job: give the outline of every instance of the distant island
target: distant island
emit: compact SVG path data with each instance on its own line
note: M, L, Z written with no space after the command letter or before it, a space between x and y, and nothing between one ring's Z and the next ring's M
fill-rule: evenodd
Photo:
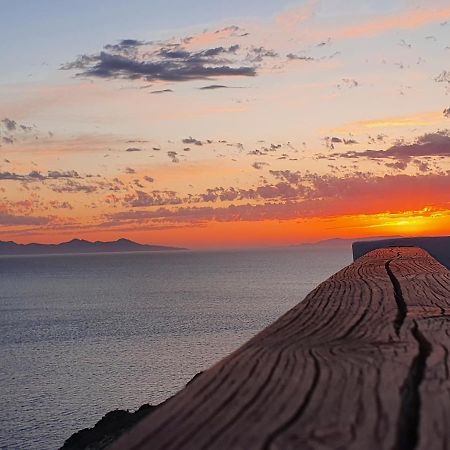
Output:
M43 244L39 243L21 244L11 241L0 241L0 255L27 255L50 254L98 253L138 252L167 251L173 251L188 250L185 248L166 246L141 244L127 239L122 238L114 241L93 241L95 242L79 239L75 239L57 244Z
M367 240L374 241L401 238L401 236L374 236L376 237L364 238L354 238L350 239L340 238L335 238L317 241L315 242L309 242L291 245L290 247L299 247L329 249L351 249L354 242L357 241Z

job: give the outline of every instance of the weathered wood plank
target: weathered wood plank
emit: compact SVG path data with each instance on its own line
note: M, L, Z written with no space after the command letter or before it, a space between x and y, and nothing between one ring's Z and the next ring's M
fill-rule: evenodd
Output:
M418 436L417 449L450 448L450 383L449 368L450 330L450 272L435 260L430 258L422 251L415 249L403 249L401 253L391 264L392 271L398 282L398 288L406 306L408 326L419 345L419 351L410 370L411 394L407 400L408 407L417 413ZM409 253L410 257L405 259L405 253Z
M317 287L307 298L233 353L206 371L117 442L114 449L322 449L372 449L447 448L450 422L450 384L448 362L450 342L446 315L450 307L450 273L423 250L416 249L393 248L376 250L362 257Z

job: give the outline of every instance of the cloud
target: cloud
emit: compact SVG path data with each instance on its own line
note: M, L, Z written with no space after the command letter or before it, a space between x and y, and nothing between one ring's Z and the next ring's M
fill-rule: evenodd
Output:
M175 92L171 89L164 89L160 90L156 90L149 92L152 94L159 94L168 93Z
M434 78L435 81L441 83L450 83L450 71L444 70L439 74L439 75Z
M47 179L70 178L81 178L81 177L77 171L73 170L68 170L70 171L48 171L47 178L46 176Z
M1 120L2 125L3 124L7 131L15 131L17 127L17 122L13 120L8 118L5 118Z
M20 175L16 173L7 171L3 172L0 172L0 180L7 180L18 181L22 181L26 179L26 176L24 175Z
M127 152L141 152L142 150L141 148L135 147L130 147L125 150Z
M269 165L268 163L264 162L254 162L253 164L252 162L252 167L258 170L260 170L265 166Z
M34 170L26 174L18 174L14 172L10 172L8 171L4 172L0 172L0 180L23 181L39 181L60 179L61 178L65 179L78 178L82 177L74 170L64 171L48 171L46 176L38 171Z
M51 207L55 209L68 209L72 210L73 208L73 207L69 202L65 201L59 201L55 200L49 202Z
M138 190L134 193L126 196L124 202L128 206L133 207L163 206L161 205L178 205L182 203L182 199L178 196L176 192L167 190L163 191L155 190L150 192L146 192Z
M290 53L285 56L290 60L307 61L315 61L316 59L310 56L301 55L297 55L292 53Z
M226 89L230 87L223 85L214 84L212 85L204 86L199 88L199 90L209 90Z
M396 15L374 17L353 25L345 25L336 29L326 30L335 38L352 38L373 37L387 32L420 28L429 24L438 22L450 18L450 7L444 8L420 8L403 11Z
M118 44L113 44L105 45L104 49L106 50L120 52L127 52L134 51L139 47L140 47L150 43L146 41L137 40L133 39L123 39L125 40L121 40Z
M275 58L279 56L279 55L275 50L271 49L266 49L265 47L259 46L261 47L251 47L248 51L246 59L250 62L254 63L257 62L261 62L266 58Z
M7 226L16 226L39 225L45 225L49 223L49 218L43 217L35 217L28 215L24 216L20 215L16 215L3 212L0 212L0 225Z
M50 187L53 192L62 193L84 193L89 194L98 191L98 186L91 184L84 184L70 179L66 179L64 183L65 184L53 185Z
M356 80L352 78L342 78L341 82L335 86L339 89L346 88L350 89L355 88L359 86L359 82Z
M351 138L348 139L344 138L340 138L335 136L329 137L328 136L324 138L325 142L327 148L334 149L336 144L353 145L358 143L357 141Z
M190 136L189 138L184 138L182 141L183 144L192 145L202 146L205 143L201 141Z
M327 130L331 133L359 133L367 130L402 127L436 126L438 124L443 122L443 118L442 111L437 111L433 112L422 113L410 116L391 117L376 119L358 121L339 127Z
M182 43L189 48L195 48L207 46L216 44L224 40L232 38L235 39L249 35L243 29L235 25L231 25L221 29L215 30L206 30L200 33L190 36L184 38Z
M60 66L62 70L80 70L76 75L92 78L140 80L144 80L149 82L160 81L179 82L183 81L209 79L219 77L250 76L256 76L256 66L246 64L246 59L237 55L239 45L233 45L226 47L221 46L194 51L190 51L180 44L161 43L156 44L125 40L129 45L118 44L105 46L99 54L79 56L75 61ZM154 93L170 92L167 90L153 91Z
M177 158L178 153L175 151L168 151L167 154L170 159L171 159L172 163L178 163L179 161L178 156Z
M307 174L301 177L300 185L291 185L287 183L277 189L274 185L261 186L268 200L263 203L249 204L251 203L214 206L183 206L173 209L165 207L150 211L146 210L124 211L106 216L111 223L151 221L173 223L200 223L210 221L240 221L285 220L318 217L326 218L346 215L363 214L393 213L405 211L413 211L430 207L447 209L450 201L450 180L447 174L439 175L434 174L410 176L406 175L392 175L378 176L360 173L342 177L329 175ZM212 197L223 190L222 194L229 191L231 201L242 199L234 188L216 188L213 193L209 193ZM152 194L148 194L142 204L153 206L157 202ZM285 174L279 176L296 177L297 173ZM180 200L174 192L172 198ZM167 199L163 199L164 205L168 205ZM135 202L135 207L139 207L139 202Z
M3 118L5 119L0 120L0 133L3 129L3 131L6 135L2 137L2 142L6 144L13 144L16 140L17 137L29 132L33 130L33 127L22 124L12 119L8 118Z
M376 150L350 151L343 153L335 153L327 155L320 155L318 159L350 158L349 159L363 158L374 159L390 159L403 162L408 164L413 158L426 157L450 157L450 134L448 130L427 133L417 138L415 142L409 144L401 142L392 146L386 150ZM404 165L397 165L398 169ZM396 167L391 165L390 167Z
M450 118L450 108L445 108L447 109L444 109L443 113L444 117Z

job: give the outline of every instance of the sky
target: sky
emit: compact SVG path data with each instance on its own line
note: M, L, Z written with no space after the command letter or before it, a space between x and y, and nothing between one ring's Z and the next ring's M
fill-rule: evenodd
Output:
M0 89L0 239L21 242L60 242L75 238L110 240L126 237L140 242L199 248L288 245L333 238L450 234L450 6L447 1L313 0L295 2L152 0L0 1L2 15Z

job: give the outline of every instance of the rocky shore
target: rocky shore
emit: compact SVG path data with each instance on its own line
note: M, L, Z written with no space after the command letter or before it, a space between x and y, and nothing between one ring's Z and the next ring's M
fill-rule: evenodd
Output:
M75 433L66 440L60 450L99 450L104 449L117 439L119 436L129 429L143 418L152 413L158 406L154 406L147 404L143 404L139 409L134 412L130 412L125 410L118 410L110 411L97 422L94 427L83 429Z
M145 417L154 412L157 408L166 403L167 400L157 405L144 404L134 412L130 412L127 410L118 410L111 411L106 414L91 428L86 428L76 432L69 437L64 443L60 450L101 450L106 448L121 436L125 432L132 428L136 424ZM199 372L186 384L188 385L200 375L204 372Z

